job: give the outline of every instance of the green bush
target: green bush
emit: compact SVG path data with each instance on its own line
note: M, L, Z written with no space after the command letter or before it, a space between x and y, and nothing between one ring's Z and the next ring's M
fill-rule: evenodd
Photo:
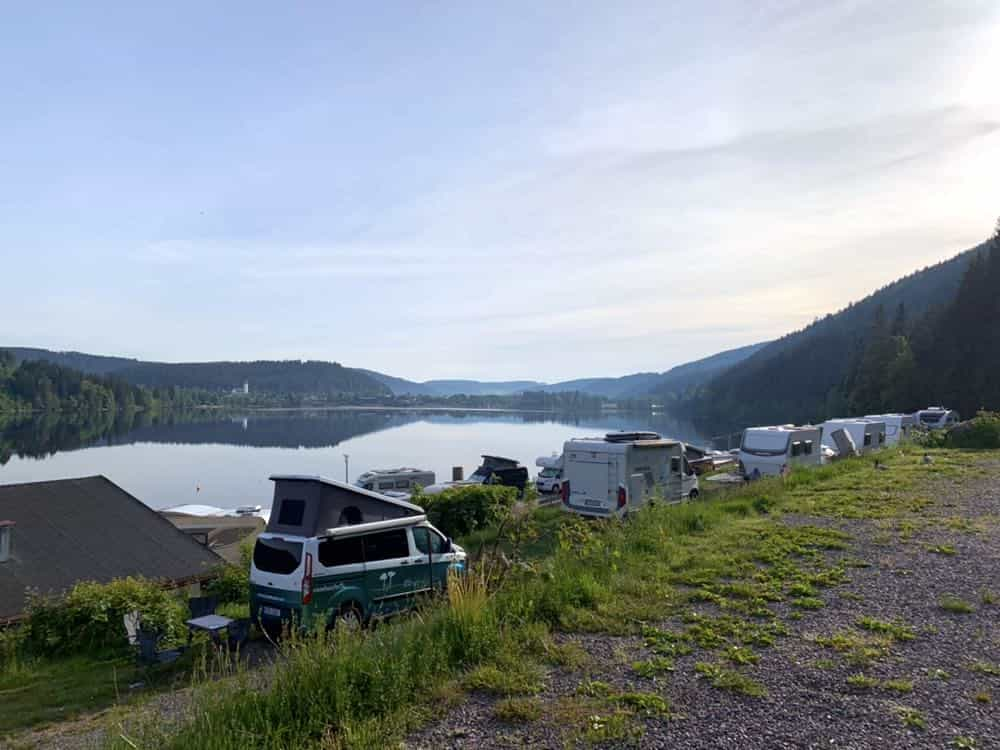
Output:
M24 643L31 652L40 655L53 655L123 649L127 646L123 615L137 610L145 627L162 632L166 643L182 641L186 634L185 624L186 610L184 600L175 592L166 590L160 583L147 579L130 577L105 583L86 581L78 583L64 596L56 597L33 594L29 596L26 621L23 627Z
M980 411L974 419L958 425L948 432L944 443L951 447L970 449L995 449L1000 448L1000 413Z
M412 501L423 507L430 522L436 527L453 537L459 537L490 526L506 516L509 509L517 501L517 488L498 485L469 485L453 487L435 495L429 495L418 492L413 494Z
M240 546L240 560L238 564L226 563L218 567L215 572L215 576L206 586L206 593L216 597L223 603L249 604L249 573L256 536L244 540Z

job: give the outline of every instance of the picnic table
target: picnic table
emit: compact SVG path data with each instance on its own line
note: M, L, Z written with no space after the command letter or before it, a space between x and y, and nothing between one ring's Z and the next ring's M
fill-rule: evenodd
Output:
M214 642L218 643L220 632L227 629L235 620L221 615L214 614L210 614L189 619L185 622L189 629L189 640L195 631L199 631L208 632Z

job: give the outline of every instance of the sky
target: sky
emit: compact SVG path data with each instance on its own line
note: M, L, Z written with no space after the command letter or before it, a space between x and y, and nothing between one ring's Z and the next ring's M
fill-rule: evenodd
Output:
M441 377L556 380L662 370L718 351L781 336L901 276L975 245L991 234L1000 206L1000 4L984 1L594 3L338 2L101 3L4 5L0 47L0 343L173 361L321 358L419 380Z

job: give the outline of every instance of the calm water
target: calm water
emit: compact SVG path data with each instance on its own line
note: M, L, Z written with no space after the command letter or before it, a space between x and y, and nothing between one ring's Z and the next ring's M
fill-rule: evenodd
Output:
M435 471L440 482L451 478L451 466L463 466L467 477L478 464L481 452L517 457L535 476L535 458L560 452L567 438L598 435L614 429L649 430L697 444L705 442L692 426L665 415L625 414L571 417L518 414L379 412L261 412L235 416L209 414L175 415L154 422L140 415L99 417L100 422L49 417L6 424L0 434L0 484L103 474L155 509L194 502L230 508L246 504L270 505L272 473L322 474L339 480L345 477L344 453L349 455L350 481L366 470L406 465Z

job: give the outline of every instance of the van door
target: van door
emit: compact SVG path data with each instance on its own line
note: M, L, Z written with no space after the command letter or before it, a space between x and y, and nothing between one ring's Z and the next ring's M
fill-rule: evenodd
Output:
M364 536L365 564L365 580L369 595L373 603L373 610L378 614L385 614L405 608L410 604L414 587L408 531L405 527L371 534Z
M448 541L433 529L422 526L412 528L412 534L416 555L414 559L414 564L418 569L413 570L415 580L420 579L423 589L432 588L442 590L447 586L448 571L455 557L445 551L448 549Z

